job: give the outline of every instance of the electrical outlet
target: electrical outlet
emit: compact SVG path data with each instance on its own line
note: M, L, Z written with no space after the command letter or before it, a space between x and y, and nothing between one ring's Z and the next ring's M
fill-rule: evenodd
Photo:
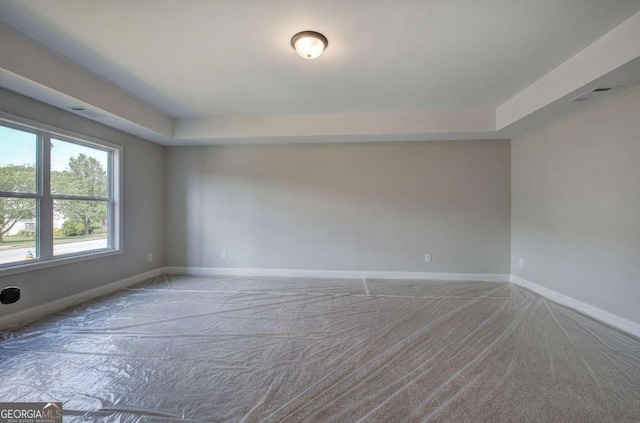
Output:
M153 253L149 253L148 256L148 261L151 262L153 261L154 257Z
M222 259L226 259L228 258L228 254L227 251L222 251L221 256Z
M432 259L431 255L429 254L425 254L424 258L424 262L427 263L431 263Z
M518 265L520 268L524 268L524 260L523 258L519 258L518 261Z

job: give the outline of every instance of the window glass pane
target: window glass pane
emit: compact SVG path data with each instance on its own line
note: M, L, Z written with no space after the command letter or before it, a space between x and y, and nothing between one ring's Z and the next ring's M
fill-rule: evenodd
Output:
M0 265L8 263L37 259L36 240L36 199L10 198L0 198Z
M51 194L102 197L106 197L108 193L107 174L108 152L56 139L51 139Z
M37 134L18 130L0 125L0 191L8 192L31 193L36 193L37 189L36 180Z
M54 200L54 255L60 255L107 248L108 244L108 203L103 201L62 200Z

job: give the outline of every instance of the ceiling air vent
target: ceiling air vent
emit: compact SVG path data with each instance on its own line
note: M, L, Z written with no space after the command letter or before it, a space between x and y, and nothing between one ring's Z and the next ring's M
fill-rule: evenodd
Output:
M70 109L76 113L84 116L89 118L96 119L105 118L108 116L83 108L85 107L71 107Z
M580 95L572 100L572 101L579 102L586 101L596 97L605 93L617 87L598 87L590 90Z

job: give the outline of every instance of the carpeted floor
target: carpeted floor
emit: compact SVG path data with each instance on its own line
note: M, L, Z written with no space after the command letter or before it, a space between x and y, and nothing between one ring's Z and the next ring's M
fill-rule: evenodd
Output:
M242 421L400 422L405 421L492 422L640 422L640 341L519 287L507 283L257 278L166 276L58 314L29 327L0 335L0 401L64 401L65 421L169 422L179 420L209 422Z

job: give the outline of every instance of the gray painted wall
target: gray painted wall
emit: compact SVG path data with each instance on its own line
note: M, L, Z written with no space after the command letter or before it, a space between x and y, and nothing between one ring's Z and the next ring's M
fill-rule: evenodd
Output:
M235 147L212 146L168 148L166 158L166 198L167 202L166 265L174 266L407 271L473 273L509 273L510 235L510 145L508 141L458 141L390 144L341 144ZM424 253L432 253L433 263L424 263ZM228 250L228 260L221 260L221 250Z
M509 273L509 254L513 274L634 321L640 322L640 194L640 84L581 107L573 114L547 126L516 137L510 145L508 141L471 141L383 144L298 145L239 147L193 147L165 149L143 140L1 89L0 110L116 143L124 146L125 254L0 278L0 286L14 284L23 288L23 299L14 305L0 307L0 316L96 287L162 266L245 267L347 270L383 270L470 273ZM432 264L422 262L425 252L434 255ZM150 264L145 257L152 251L157 259ZM222 249L230 252L227 260L220 259ZM525 258L525 268L518 268L517 259Z
M164 176L164 148L144 140L5 90L0 89L0 110L124 146L124 245L124 254L14 275L0 277L0 287L16 285L22 288L22 298L18 303L10 305L0 305L0 316L12 313L50 301L68 296L148 271L162 266L164 261ZM152 251L156 259L152 262L148 262L147 255Z
M545 127L512 139L512 274L636 322L640 322L640 164L640 84L585 106L573 114ZM518 268L518 258L525 258L525 268Z

